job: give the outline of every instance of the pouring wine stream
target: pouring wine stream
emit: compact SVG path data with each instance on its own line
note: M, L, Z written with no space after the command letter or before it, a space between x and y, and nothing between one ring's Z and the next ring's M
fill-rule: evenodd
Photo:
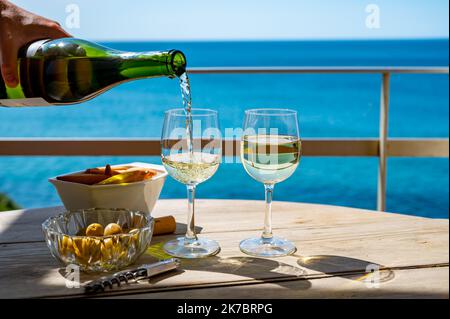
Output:
M179 78L183 104L186 115L186 135L189 158L189 161L192 162L193 160L193 128L191 108L192 101L190 83L189 78L187 72L184 72Z

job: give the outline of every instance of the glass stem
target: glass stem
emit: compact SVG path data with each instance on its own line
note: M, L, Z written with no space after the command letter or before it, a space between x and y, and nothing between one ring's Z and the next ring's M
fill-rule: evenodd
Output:
M197 240L197 237L195 231L195 208L194 204L195 200L195 189L196 189L195 185L187 185L188 207L188 208L187 231L185 236L187 240L188 240L193 242Z
M273 237L272 232L272 213L271 206L273 194L274 185L272 184L264 184L265 190L265 199L266 203L265 214L264 226L264 230L262 234L262 239L265 241L271 241L272 237Z

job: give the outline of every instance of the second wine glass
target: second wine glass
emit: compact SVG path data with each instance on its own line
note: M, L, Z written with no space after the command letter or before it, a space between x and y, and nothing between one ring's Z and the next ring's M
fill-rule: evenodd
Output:
M168 242L164 246L164 251L175 257L188 258L199 258L217 254L220 249L219 245L216 241L204 238L198 238L195 231L195 196L196 186L212 177L218 169L221 158L221 146L222 142L218 122L218 115L216 111L207 109L192 109L188 118L185 109L174 109L166 112L164 122L161 142L162 150L162 161L169 175L177 181L186 185L188 198L188 208L187 231L185 236Z
M264 184L266 204L264 226L264 230L261 237L251 238L244 240L240 243L240 248L244 253L255 256L268 257L274 257L285 256L295 252L296 248L293 243L285 239L273 236L271 223L272 215L271 205L274 185L285 180L295 172L300 160L301 145L296 111L287 109L253 109L245 111L244 130L241 142L241 161L248 174L257 181Z

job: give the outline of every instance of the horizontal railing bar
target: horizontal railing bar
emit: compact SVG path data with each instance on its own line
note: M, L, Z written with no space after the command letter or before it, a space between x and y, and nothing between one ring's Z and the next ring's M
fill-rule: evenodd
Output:
M160 141L156 139L86 139L52 138L0 138L0 156L159 156L161 150ZM379 157L379 139L302 139L302 153L306 156L338 156L361 157ZM449 157L449 138L425 138L423 139L388 139L387 144L387 156L392 157ZM224 140L223 145L223 153L227 156L239 156L240 143L236 140Z
M387 155L390 157L449 157L449 139L390 139L387 143Z
M297 73L347 73L368 74L372 73L377 74L387 73L418 74L449 74L449 67L444 66L434 67L350 67L346 66L342 67L296 67L284 66L282 67L196 67L188 68L188 72L192 74L239 74L278 73L282 74Z

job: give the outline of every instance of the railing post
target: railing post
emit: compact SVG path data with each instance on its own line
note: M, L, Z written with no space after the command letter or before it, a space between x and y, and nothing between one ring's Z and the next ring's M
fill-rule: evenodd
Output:
M386 186L387 164L387 153L388 131L389 102L390 88L390 72L386 72L382 74L382 80L380 102L380 117L379 140L379 158L378 179L377 202L377 210L382 211L386 211Z

